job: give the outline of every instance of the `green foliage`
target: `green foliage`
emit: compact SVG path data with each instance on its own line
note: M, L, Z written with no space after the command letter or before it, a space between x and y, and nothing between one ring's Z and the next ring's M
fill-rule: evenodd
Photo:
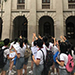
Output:
M3 0L6 2L8 0Z
M2 41L0 41L0 49L3 45L4 47L4 42Z

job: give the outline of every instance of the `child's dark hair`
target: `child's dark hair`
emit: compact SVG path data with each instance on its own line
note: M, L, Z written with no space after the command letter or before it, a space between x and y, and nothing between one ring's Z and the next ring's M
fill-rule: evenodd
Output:
M38 45L37 44L37 40L34 41L34 46Z
M61 42L60 45L60 49L61 53L65 53L66 55L67 48L67 44L65 42Z
M54 39L51 39L51 42L54 43Z
M43 42L45 42L46 43L48 39L47 36L43 36Z
M24 43L27 44L28 42L27 38L25 38Z
M18 41L17 37L14 41L14 43L15 45L17 41L18 43Z
M21 49L23 46L23 40L21 39L19 41Z
M37 42L37 46L40 48L44 47L43 46L43 41L40 39L38 39Z
M49 43L48 41L44 44L48 47L49 47Z
M6 47L9 43L11 41L7 38L5 39L4 40L4 44Z

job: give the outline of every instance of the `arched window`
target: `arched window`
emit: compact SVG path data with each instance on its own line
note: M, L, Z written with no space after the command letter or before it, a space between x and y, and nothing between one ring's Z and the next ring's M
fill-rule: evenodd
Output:
M66 33L68 38L71 39L75 38L74 33L74 24L70 22L69 22L66 27Z
M42 9L50 9L50 0L42 0Z
M25 9L25 0L18 0L17 3L17 9Z
M68 0L68 8L71 9L75 9L75 0Z

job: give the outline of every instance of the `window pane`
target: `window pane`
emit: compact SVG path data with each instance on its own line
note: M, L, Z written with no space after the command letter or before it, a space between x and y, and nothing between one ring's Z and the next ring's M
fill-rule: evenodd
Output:
M42 0L42 2L46 2L46 0Z
M21 4L25 3L25 0L18 0L18 3Z
M50 1L51 0L47 0L48 4Z

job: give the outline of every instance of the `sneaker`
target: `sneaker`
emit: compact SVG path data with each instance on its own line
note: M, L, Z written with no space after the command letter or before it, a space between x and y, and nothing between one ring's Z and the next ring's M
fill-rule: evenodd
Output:
M11 75L11 71L9 71L8 75Z
M51 75L54 75L53 71L52 73L51 71Z
M25 72L24 68L22 71L23 75Z
M12 73L16 73L17 72L12 69Z
M34 74L33 73L32 69L31 71L29 71L30 74Z

